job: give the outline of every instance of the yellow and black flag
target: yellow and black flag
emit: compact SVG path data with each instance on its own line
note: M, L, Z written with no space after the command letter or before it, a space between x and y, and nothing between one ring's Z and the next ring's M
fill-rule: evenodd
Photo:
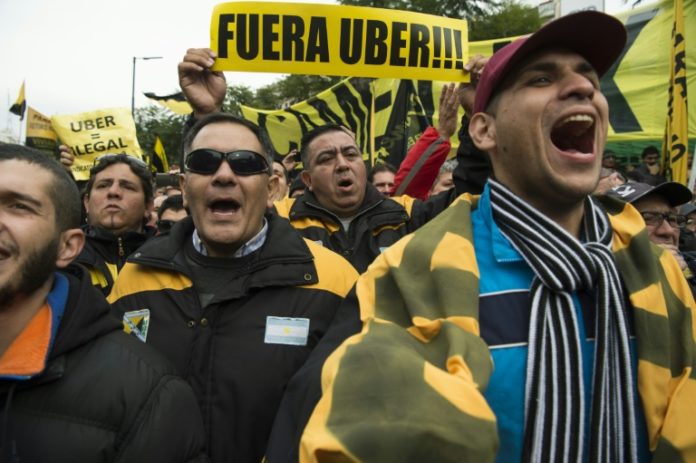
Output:
M167 108L173 112L180 115L187 115L191 113L192 109L182 92L175 93L170 95L160 96L155 95L154 93L147 92L143 94L148 98Z
M20 120L23 120L27 105L25 97L25 83L23 82L19 92L19 94L14 104L10 107L9 111L18 116L20 116Z
M683 0L674 0L672 37L670 55L670 76L668 94L668 111L666 123L665 138L663 144L663 159L667 161L663 164L671 170L671 180L686 185L688 180L688 161L687 157L688 137L687 83L686 54L686 43L684 29L684 19Z
M155 168L156 172L163 173L167 173L169 170L169 166L167 157L162 143L159 135L156 135L154 146L153 149L155 155L151 157L151 163Z

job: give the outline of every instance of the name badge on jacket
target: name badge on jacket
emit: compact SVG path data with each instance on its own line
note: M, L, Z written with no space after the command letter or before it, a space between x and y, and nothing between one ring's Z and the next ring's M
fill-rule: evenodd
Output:
M266 326L264 342L268 344L275 344L296 345L303 346L307 345L309 330L309 326L310 320L306 318L296 318L284 317L266 316Z

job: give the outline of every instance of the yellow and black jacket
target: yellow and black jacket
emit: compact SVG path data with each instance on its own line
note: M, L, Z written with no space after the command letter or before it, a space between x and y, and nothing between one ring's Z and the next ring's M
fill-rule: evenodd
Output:
M82 227L86 238L85 245L76 262L86 267L89 271L93 285L106 296L109 294L120 271L125 264L128 257L134 252L148 239L154 235L155 230L148 226L143 233L132 231L120 236L116 236L102 228L86 225Z
M208 451L213 461L259 462L263 456L272 421L287 383L325 333L339 304L357 278L357 273L343 258L299 236L286 220L269 214L267 239L261 249L235 260L235 268L224 267L230 276L208 304L202 306L187 262L184 248L192 239L193 223L190 217L175 225L169 234L152 239L130 258L120 274L109 299L116 314L123 318L126 330L161 351L190 382L199 400L206 426Z
M305 191L304 195L297 198L286 198L275 203L275 209L279 215L289 219L293 227L297 229L302 236L340 254L354 266L360 274L364 272L372 261L385 249L407 234L419 228L449 206L455 196L454 191L445 192L426 201L422 201L406 196L387 198L377 191L372 185L368 183L363 204L351 223L350 229L345 232L337 216L321 206L313 192Z
M495 461L499 442L496 418L485 398L493 367L489 347L480 335L479 282L497 275L480 275L473 240L471 214L479 199L464 194L446 211L417 232L406 237L384 252L358 281L347 302L359 305L361 324L358 333L348 338L321 364L320 376L305 372L304 380L320 380L321 398L315 406L311 398L300 397L297 417L309 408L309 420L303 432L298 453L287 440L299 437L287 422L277 422L270 448L269 461L317 462L322 461L378 462L431 461ZM696 304L675 259L667 252L651 244L639 214L633 207L617 201L603 200L614 231L613 252L632 308L637 350L637 385L647 430L647 439L654 462L696 462ZM356 326L349 314L344 319L344 333ZM291 383L288 391L303 389ZM323 341L333 338L330 332Z

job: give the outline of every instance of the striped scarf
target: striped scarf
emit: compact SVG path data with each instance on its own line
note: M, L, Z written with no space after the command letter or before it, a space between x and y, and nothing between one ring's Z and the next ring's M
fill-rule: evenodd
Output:
M552 221L497 182L490 180L490 195L494 218L501 231L512 243L535 273L530 292L531 307L525 405L526 414L524 460L530 462L552 461L583 462L583 446L586 420L579 324L571 295L575 291L597 289L595 338L596 342L592 391L589 462L614 462L637 461L636 425L628 325L621 283L611 248L612 230L605 211L589 197L585 202L584 225L585 243L580 242Z

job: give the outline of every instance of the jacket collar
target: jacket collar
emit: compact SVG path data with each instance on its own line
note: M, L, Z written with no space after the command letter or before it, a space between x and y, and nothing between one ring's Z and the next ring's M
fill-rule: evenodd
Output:
M246 279L244 292L251 288L258 288L271 285L292 286L312 284L318 282L318 277L313 256L306 242L287 220L274 214L267 214L268 230L265 243L260 249L250 255L239 258L244 261L245 274L242 278ZM194 227L192 217L187 217L174 225L168 234L161 235L150 240L129 258L129 262L141 264L166 270L178 272L190 277L184 254L184 247L192 238ZM237 291L230 290L231 292L238 296Z
M306 190L304 194L295 200L290 209L289 216L290 220L299 219L305 217L311 217L319 215L329 217L336 223L340 223L340 219L332 212L322 206L313 192ZM355 217L357 218L365 213L378 207L386 209L388 211L398 212L402 215L406 213L404 207L400 204L383 195L372 185L368 183L366 187L365 195L362 203Z

